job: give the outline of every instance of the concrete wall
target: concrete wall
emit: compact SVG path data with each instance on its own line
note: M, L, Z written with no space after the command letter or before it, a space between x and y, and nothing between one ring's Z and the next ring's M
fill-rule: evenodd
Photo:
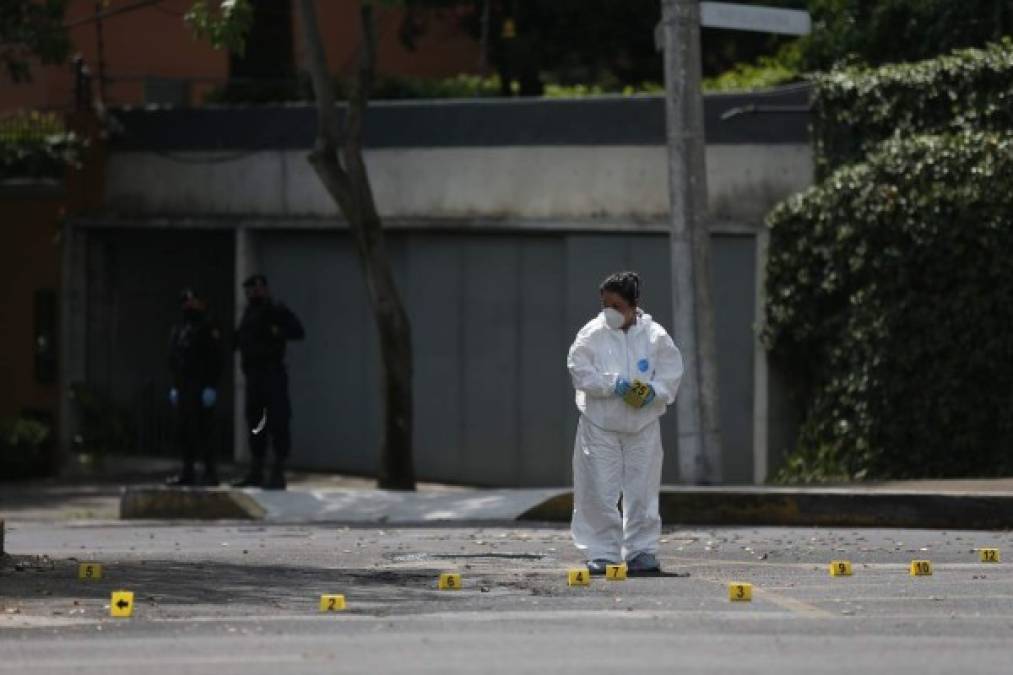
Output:
M416 438L418 474L425 479L496 485L549 485L567 483L576 413L563 359L577 329L597 311L597 284L611 271L637 268L645 280L645 305L665 326L672 326L663 105L659 98L386 104L371 109L366 128L367 157L397 276L412 320L416 365ZM132 309L144 299L123 290L151 275L184 282L163 251L176 250L188 275L214 284L221 318L239 311L238 283L247 273L265 271L277 294L303 317L309 339L290 350L295 464L367 474L374 470L381 419L376 339L361 275L344 225L304 160L315 120L311 108L253 108L238 110L140 111L118 114L122 129L108 163L105 212L76 220L68 231L67 274L86 286L105 285L65 306L69 331L87 321L108 331L109 296L119 298L118 316L144 316L151 326L164 319ZM766 212L774 203L812 183L812 164L804 121L798 115L740 116L725 124L723 112L753 103L747 96L707 97L707 158L726 480L733 482L763 481L791 438L791 411L756 339ZM105 380L127 404L136 405L127 382L155 351L121 344L152 342L139 331L117 333L106 349L127 361ZM68 371L96 377L112 360L92 349L68 359ZM665 481L677 481L674 411L663 422L666 447ZM214 241L212 256L190 253L203 235ZM795 104L806 92L792 91L762 100ZM129 264L94 263L112 250ZM244 427L237 395L231 424ZM236 435L235 457L247 453L241 433Z
M662 146L628 145L596 146L524 146L481 148L424 148L371 150L366 157L379 209L385 217L424 217L557 219L620 218L630 222L665 219L668 209L666 150ZM262 151L239 158L227 153L186 152L170 155L128 151L111 155L107 167L107 203L116 204L119 211L138 215L307 216L337 216L336 208L306 160L306 151ZM738 145L709 145L707 155L710 216L759 225L767 212L782 197L811 185L813 169L810 149L806 144Z

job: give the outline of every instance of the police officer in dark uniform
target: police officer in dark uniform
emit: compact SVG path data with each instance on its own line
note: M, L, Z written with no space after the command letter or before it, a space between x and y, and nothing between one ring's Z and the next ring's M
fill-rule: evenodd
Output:
M170 337L170 356L169 365L173 380L168 399L175 412L177 440L181 447L183 462L182 473L169 481L170 485L200 485L213 486L218 484L214 449L210 441L215 405L217 401L217 389L223 366L223 352L220 333L208 320L206 304L193 290L185 289L180 296L182 321L173 326ZM203 472L198 480L195 471L195 461L199 455L203 462Z
M235 485L239 487L259 486L268 489L286 489L284 466L291 447L290 428L291 407L288 392L288 380L285 362L286 342L294 340L302 340L306 334L298 318L286 306L272 299L266 277L256 273L243 283L248 303L236 332L235 348L239 350L241 366L245 379L245 412L249 435L251 462L249 474ZM265 481L264 471L268 437L270 437L274 453L274 462Z

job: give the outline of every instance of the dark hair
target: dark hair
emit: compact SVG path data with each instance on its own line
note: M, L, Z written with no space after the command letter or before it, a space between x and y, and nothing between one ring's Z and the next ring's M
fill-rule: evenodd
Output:
M600 293L607 291L613 292L619 295L632 306L637 306L640 295L640 280L639 275L635 272L627 271L612 274L602 282L599 289Z
M260 285L261 286L268 286L268 282L265 275L258 273L250 276L245 280L242 285L244 288L248 288Z

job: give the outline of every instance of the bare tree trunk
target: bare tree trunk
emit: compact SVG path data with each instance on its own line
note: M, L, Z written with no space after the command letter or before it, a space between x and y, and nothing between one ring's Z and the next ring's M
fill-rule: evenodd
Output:
M380 338L385 402L385 414L380 450L379 487L414 491L415 481L412 453L413 404L412 397L413 364L409 321L395 284L383 234L382 221L377 210L362 153L364 115L375 71L376 38L371 2L363 1L361 8L363 41L355 87L348 103L348 110L343 126L337 114L335 95L318 27L315 0L300 0L300 15L307 49L306 62L313 84L318 114L317 139L309 160L321 181L348 221L362 266Z

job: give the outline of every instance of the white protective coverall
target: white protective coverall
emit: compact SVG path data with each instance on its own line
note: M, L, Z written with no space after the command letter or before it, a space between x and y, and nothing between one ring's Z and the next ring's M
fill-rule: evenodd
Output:
M659 496L663 456L659 418L674 401L684 369L682 356L668 333L647 314L638 310L637 321L626 330L609 329L602 312L579 331L568 355L568 367L576 393L576 404L581 414L576 436L573 462L574 482L574 507L571 530L577 548L584 552L587 560L603 559L615 562L631 558L641 552L656 553L661 526ZM614 391L619 377L651 383L656 393L655 400L639 409L632 408ZM617 506L621 493L623 501L622 517Z

